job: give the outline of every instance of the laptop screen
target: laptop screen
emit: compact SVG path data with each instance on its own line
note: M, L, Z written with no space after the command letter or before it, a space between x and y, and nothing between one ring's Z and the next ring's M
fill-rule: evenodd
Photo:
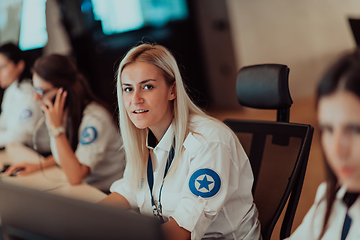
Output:
M16 232L21 233L21 237L27 239L33 239L34 234L41 239L84 239L88 240L95 239L124 239L129 240L134 239L148 239L153 240L163 239L160 227L160 222L155 217L145 216L135 213L111 207L98 204L94 204L57 195L21 187L0 181L0 211L1 223L4 233L10 232L10 235L16 235Z

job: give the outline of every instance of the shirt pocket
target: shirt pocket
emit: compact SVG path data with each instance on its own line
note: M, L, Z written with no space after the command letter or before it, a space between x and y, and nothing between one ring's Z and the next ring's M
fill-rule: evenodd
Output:
M167 217L174 213L181 199L181 193L168 193L164 192L161 197L162 211L163 215Z

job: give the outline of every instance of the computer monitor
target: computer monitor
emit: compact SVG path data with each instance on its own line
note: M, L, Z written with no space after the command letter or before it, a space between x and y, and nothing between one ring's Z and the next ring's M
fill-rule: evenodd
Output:
M46 26L46 16L45 12L46 8L46 0L39 0L35 1L29 0L22 0L22 8L20 16L21 21L20 25L19 44L19 48L24 51L42 48L46 45L48 40L48 36Z
M157 218L143 215L111 207L68 198L61 196L26 188L6 183L0 181L0 214L3 233L3 239L11 239L11 235L27 239L59 239L80 240L105 239L109 240L114 239L120 239L133 240L142 239L154 240L163 239L160 227L160 223Z

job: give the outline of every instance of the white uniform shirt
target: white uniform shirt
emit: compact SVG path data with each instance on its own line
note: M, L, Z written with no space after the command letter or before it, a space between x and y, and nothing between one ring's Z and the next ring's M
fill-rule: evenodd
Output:
M40 104L34 100L34 95L30 81L24 80L19 85L17 81L13 82L5 91L1 105L0 126L0 146L3 146L8 143L15 142L22 143L30 147L33 147L33 135L35 126L44 115L40 108ZM39 152L50 152L49 137L45 124L43 124L38 131L36 137L36 142Z
M322 183L318 188L314 204L310 209L304 218L302 223L288 239L289 240L318 240L323 227L323 223L326 210L326 202L325 198L326 188L326 183ZM345 217L348 208L342 200L346 192L346 188L343 187L337 192L332 211L328 223L328 228L323 237L322 240L334 240L332 239L340 240ZM352 221L346 240L356 240L360 239L360 199L359 197L349 209L348 215L351 217Z
M161 196L162 212L164 217L173 217L179 225L191 232L191 239L219 238L224 239L260 239L260 224L257 218L257 209L253 202L251 191L253 183L253 175L249 161L238 139L233 137L229 129L223 124L197 116L191 119L192 132L188 134L183 144L185 148L182 158L170 167L169 173L165 178ZM174 137L173 123L171 124L159 143L151 152L154 171L154 181L153 194L155 201L159 201L159 191L163 178L165 166ZM125 197L133 207L139 207L141 213L152 214L151 197L147 179L143 179L141 188L137 191L130 189L128 179L123 178L112 185L110 191L117 192ZM176 166L176 172L170 170L172 166Z
M79 138L79 142L75 152L75 154L80 163L89 167L90 169L90 173L84 180L89 184L103 191L108 191L111 184L116 180L122 178L125 165L125 154L122 145L122 140L119 131L113 122L112 117L108 112L108 111L95 102L88 104L83 113L83 117L80 125L78 134ZM60 161L58 157L55 139L51 136L51 150L56 162L61 165ZM66 125L64 120L64 126L66 129Z

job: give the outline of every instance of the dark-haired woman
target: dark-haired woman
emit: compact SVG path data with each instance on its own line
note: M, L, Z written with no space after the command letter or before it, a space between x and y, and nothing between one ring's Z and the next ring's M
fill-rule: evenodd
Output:
M33 98L33 93L31 85L31 75L29 69L29 65L25 60L24 53L15 45L11 43L8 43L0 46L0 87L6 89L3 98L1 107L0 124L0 146L4 146L9 143L15 142L22 143L30 147L33 147L33 135L35 127L43 115L39 105ZM45 125L37 131L36 140L37 150L42 153L50 152L49 139Z
M326 182L319 186L314 204L305 217L302 223L289 239L305 239L309 240L314 239L334 239L343 240L360 239L360 200L359 196L360 188L360 51L355 52L345 55L328 70L322 79L318 87L317 96L318 120L321 132L321 144L325 160L326 174Z
M35 63L33 69L33 86L35 93L35 99L41 102L41 107L46 116L46 122L50 135L50 142L52 155L43 161L43 167L52 166L56 164L60 165L65 173L70 184L74 185L79 184L84 180L89 184L94 186L107 193L112 182L122 177L124 166L125 168L125 156L122 148L122 142L119 131L111 114L101 102L95 97L83 76L77 69L76 65L67 57L55 54L39 58ZM26 174L38 170L41 166L28 164L14 166L15 168L24 167L26 168L18 174ZM9 168L8 173L12 172L13 168Z

